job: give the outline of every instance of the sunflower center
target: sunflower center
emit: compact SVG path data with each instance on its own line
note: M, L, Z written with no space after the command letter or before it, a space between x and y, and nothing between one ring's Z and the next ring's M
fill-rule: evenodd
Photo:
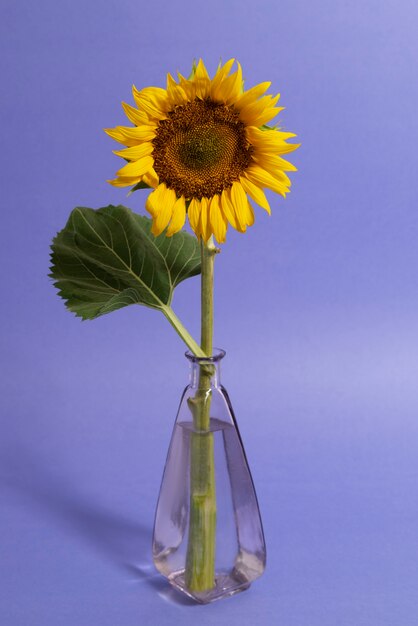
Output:
M225 139L219 131L219 129L214 129L204 126L194 128L191 132L185 133L184 141L178 145L178 152L180 159L185 166L195 170L199 170L216 165L222 157L225 149Z
M161 181L181 195L190 198L212 197L232 185L251 163L252 148L246 138L244 122L240 121L238 112L231 106L213 102L209 99L204 100L196 99L184 105L175 107L164 120L160 120L153 143L154 167Z

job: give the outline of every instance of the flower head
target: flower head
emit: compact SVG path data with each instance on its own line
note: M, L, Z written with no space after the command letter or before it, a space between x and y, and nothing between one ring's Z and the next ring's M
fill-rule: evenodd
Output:
M282 108L276 106L280 96L264 95L271 83L263 82L244 92L241 65L231 74L234 58L218 68L214 77L210 79L202 59L194 67L188 80L179 73L177 81L168 73L166 89L151 87L132 91L136 107L123 103L124 110L133 127L119 126L105 131L126 148L114 152L127 161L110 183L119 187L135 187L139 182L153 188L146 202L146 208L153 218L152 232L157 236L167 228L166 235L171 236L183 227L187 216L194 233L206 241L213 233L220 244L224 242L228 223L242 233L254 223L254 211L248 196L270 214L270 206L262 188L271 189L284 197L291 184L286 172L297 169L281 156L297 148L298 144L286 143L295 134L265 126Z

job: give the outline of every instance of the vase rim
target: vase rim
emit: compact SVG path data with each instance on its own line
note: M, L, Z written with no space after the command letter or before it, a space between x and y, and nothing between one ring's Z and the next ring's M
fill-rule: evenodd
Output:
M200 364L200 365L209 363L214 364L219 362L223 359L226 354L225 350L218 348L213 348L213 354L210 356L199 357L195 355L190 351L186 351L185 354L186 358L191 362L196 364Z

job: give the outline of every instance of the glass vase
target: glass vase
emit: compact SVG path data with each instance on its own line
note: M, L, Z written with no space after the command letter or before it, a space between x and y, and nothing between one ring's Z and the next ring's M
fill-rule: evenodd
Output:
M265 570L266 552L262 524L255 490L235 418L227 392L220 382L220 363L226 352L218 350L211 358L199 358L189 353L185 354L191 365L190 381L182 396L169 448L156 510L153 538L153 557L156 568L178 590L200 603L207 603L247 589Z

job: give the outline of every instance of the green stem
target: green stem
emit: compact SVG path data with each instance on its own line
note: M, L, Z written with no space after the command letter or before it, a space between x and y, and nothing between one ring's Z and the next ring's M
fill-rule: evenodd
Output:
M215 582L216 500L214 452L214 439L210 427L211 383L214 366L201 364L199 372L198 388L194 397L189 399L189 406L193 416L194 430L191 435L190 480L190 521L186 565L186 585L191 591L202 592L213 589ZM201 242L201 351L211 357L213 348L213 292L214 258L217 251L211 238L207 243Z
M212 356L213 346L213 325L214 321L213 308L213 294L214 272L214 260L217 250L211 237L206 244L201 240L201 348L208 356Z
M173 327L186 344L193 354L198 357L204 357L208 355L201 348L183 325L180 320L174 312L170 306L165 306L161 308L163 313Z

